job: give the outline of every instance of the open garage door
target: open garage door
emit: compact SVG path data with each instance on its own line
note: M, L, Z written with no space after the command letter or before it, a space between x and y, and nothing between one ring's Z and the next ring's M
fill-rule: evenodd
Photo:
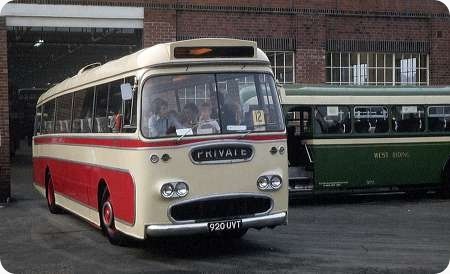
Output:
M88 64L99 62L104 63L136 51L142 48L142 23L144 14L142 8L108 7L75 6L63 5L44 5L8 4L2 12L6 17L6 21L8 28L8 55L11 151L12 157L16 153L23 154L27 156L31 156L31 140L33 131L34 109L38 97L51 86L77 73L79 69Z

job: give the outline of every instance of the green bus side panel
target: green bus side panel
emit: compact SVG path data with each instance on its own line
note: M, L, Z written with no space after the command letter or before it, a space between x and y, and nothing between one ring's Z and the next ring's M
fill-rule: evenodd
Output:
M314 173L315 189L321 190L399 186L434 184L441 184L441 172L444 165L450 154L450 143L417 143L415 144L345 145L315 145L311 147L314 157Z

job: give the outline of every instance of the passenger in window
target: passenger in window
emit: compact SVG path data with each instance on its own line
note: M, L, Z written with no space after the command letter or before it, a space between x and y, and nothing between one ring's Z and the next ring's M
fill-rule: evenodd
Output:
M204 134L216 134L220 132L220 127L216 119L211 119L211 115L212 111L210 104L206 103L204 103L200 105L199 110L200 111L199 118L199 126L197 130L197 134L201 135Z
M110 118L109 127L110 128L112 133L116 133L121 132L122 126L122 115L119 111L115 112L117 113L111 112Z
M191 128L197 125L199 115L199 111L197 107L194 103L188 103L184 105L183 110L181 116L181 122L184 128Z
M175 116L170 114L168 108L168 103L164 100L160 98L156 98L152 103L151 107L152 113L148 121L149 135L151 137L159 137L168 135L174 133L178 129L183 128L182 124L175 118Z

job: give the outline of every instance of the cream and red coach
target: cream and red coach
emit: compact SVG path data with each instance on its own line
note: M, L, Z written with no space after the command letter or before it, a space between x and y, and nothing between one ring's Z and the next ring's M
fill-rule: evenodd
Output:
M143 239L147 237L218 232L224 235L241 236L250 228L273 227L287 223L288 194L285 129L272 72L267 57L253 42L228 39L199 39L157 45L100 66L96 64L85 67L76 75L55 86L41 96L37 105L33 150L34 180L36 188L46 197L51 212L56 213L62 208L74 213L103 229L112 243L119 243L121 234Z

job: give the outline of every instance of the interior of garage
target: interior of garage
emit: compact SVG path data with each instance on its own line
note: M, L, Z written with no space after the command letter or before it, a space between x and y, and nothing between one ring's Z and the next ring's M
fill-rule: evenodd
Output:
M80 28L58 27L20 27L8 27L8 49L9 91L11 156L14 157L17 153L31 156L31 139L33 132L34 109L39 96L51 87L67 78L76 74L82 67L96 62L105 63L109 61L136 51L142 48L142 29L104 28Z

